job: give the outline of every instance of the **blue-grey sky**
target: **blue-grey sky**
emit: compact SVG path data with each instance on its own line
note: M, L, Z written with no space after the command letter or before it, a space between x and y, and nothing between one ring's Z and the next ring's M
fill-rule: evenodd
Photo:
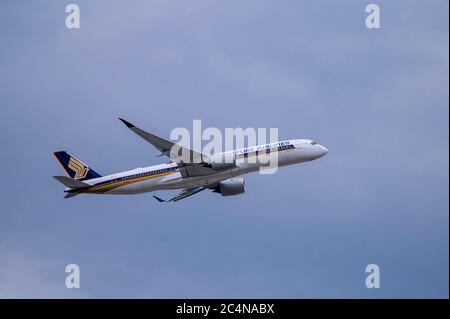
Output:
M449 80L448 1L375 1L381 8L381 29L371 31L365 27L367 1L160 1L75 1L81 8L81 29L72 31L65 27L65 1L3 1L0 5L0 125L2 180L0 187L0 297L237 297L312 298L447 297L449 293L449 199ZM121 116L164 138L176 127L191 127L193 119L201 119L204 127L278 127L280 139L313 138L330 149L329 155L315 162L280 169L276 175L246 175L247 194L224 198L206 191L175 204L159 204L148 194L129 196L79 196L65 201L62 186L50 177L63 174L50 153L67 149L103 175L163 161L153 147L130 132L116 118ZM65 289L65 265L76 262L81 268L81 289ZM381 288L369 290L365 286L365 265L376 262L381 267ZM166 198L174 192L157 192Z

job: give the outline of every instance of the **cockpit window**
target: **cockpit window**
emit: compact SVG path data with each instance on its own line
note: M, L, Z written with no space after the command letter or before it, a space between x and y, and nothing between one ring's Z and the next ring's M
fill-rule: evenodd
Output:
M309 144L314 145L318 144L316 143L318 142L313 141Z

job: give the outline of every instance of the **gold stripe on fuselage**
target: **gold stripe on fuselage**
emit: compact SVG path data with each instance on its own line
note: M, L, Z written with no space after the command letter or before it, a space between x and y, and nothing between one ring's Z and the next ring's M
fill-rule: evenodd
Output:
M105 185L94 186L90 188L86 192L86 193L90 193L103 192L111 190L124 185L135 183L141 181L150 179L175 173L178 171L167 171L169 172L165 172L153 175L136 177L128 179L120 180L113 182L111 182Z

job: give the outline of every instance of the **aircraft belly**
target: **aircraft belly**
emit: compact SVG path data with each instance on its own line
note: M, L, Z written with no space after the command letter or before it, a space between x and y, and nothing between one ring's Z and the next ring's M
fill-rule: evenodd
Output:
M157 189L176 189L197 187L206 186L213 184L232 177L236 175L236 169L228 170L224 172L219 172L215 174L182 178L181 177L177 179L174 179L160 183L160 187Z
M140 193L147 192L157 189L158 185L158 180L162 178L156 178L154 179L150 179L132 183L117 187L118 188L114 188L111 190L104 193L108 194L136 194Z
M294 150L288 150L283 152L283 154L279 163L281 167L282 166L298 163L304 162L308 160L307 159L302 151L297 149L292 149Z
M247 170L236 168L237 169L228 170L223 172L219 172L215 174L200 176L195 176L186 178L182 178L180 172L178 172L168 175L152 179L145 180L124 185L117 187L105 192L105 194L136 194L158 190L171 189L177 189L206 186L217 183L223 180L243 174L247 172Z
M136 183L120 186L118 187L105 192L105 194L135 194L142 193L143 191L142 187L140 184L143 182L136 182Z

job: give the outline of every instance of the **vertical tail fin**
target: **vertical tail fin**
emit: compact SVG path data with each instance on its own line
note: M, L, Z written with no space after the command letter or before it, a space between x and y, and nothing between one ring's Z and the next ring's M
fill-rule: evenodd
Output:
M101 177L101 175L70 154L64 151L56 152L53 153L56 159L59 163L67 175L72 178L81 181Z

